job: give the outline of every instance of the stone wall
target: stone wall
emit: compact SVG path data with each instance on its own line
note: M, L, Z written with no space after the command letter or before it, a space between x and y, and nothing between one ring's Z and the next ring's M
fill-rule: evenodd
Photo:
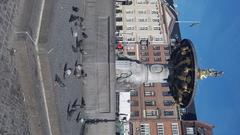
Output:
M14 21L18 8L19 3L20 4L21 0L0 0L0 135L28 135L29 131L27 119L27 116L25 112L24 99L20 85L18 79L18 75L15 67L14 60L14 54L11 54L11 47L8 45L11 41L11 36L13 32Z

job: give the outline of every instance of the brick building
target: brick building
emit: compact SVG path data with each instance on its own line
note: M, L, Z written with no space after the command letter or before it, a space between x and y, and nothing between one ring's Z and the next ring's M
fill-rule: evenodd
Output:
M194 120L196 121L181 121L182 131L183 134L186 135L213 135L213 131L212 131L214 127L214 126L209 124L198 121Z

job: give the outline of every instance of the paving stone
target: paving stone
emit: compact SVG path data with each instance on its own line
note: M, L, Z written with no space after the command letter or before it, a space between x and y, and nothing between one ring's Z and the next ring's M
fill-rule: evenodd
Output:
M27 115L25 112L24 100L21 88L19 84L17 72L15 66L12 61L12 57L9 52L8 48L9 38L12 32L12 22L17 11L17 6L20 1L21 0L0 0L0 96L0 135L29 135L29 129L27 119Z

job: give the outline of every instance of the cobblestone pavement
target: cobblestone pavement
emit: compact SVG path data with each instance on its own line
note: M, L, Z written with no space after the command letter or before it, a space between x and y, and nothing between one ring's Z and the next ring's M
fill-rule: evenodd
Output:
M16 15L18 6L21 0L0 0L0 135L28 135L29 131L27 119L27 116L25 112L24 100L22 92L18 79L18 75L15 67L14 60L14 56L11 52L11 47L8 45L11 39L12 30L14 22L14 18Z

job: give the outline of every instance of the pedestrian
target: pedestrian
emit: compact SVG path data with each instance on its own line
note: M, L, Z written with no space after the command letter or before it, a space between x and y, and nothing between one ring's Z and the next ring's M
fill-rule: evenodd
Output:
M76 47L72 45L72 50L74 53L78 52L78 51L77 47Z
M76 110L78 106L79 106L81 105L76 102L78 102L78 98L76 98L72 105L72 108Z
M70 29L71 31L72 37L74 32L72 26Z
M79 19L79 16L78 16L71 14L70 18L69 19L69 23L75 21Z
M87 77L87 73L84 72L84 70L81 70L81 77Z
M56 74L55 75L55 82L61 87L65 87L65 85L62 81L60 77Z
M80 48L80 47L82 44L83 40L82 39L78 39L78 37L76 37L76 47L79 48Z
M85 32L82 32L83 39L84 37L85 39L89 37L88 36Z
M82 118L80 118L80 116L81 112L79 112L76 119L77 124Z
M75 63L74 75L79 78L81 77L81 71L83 68L82 69L82 64L79 64L77 59Z
M13 56L15 55L16 51L16 49L12 48L10 50L10 55Z
M84 55L87 55L88 53L86 51L85 52L83 48L80 48L80 53Z
M66 77L70 77L70 76L72 73L72 68L68 68L67 65L67 63L65 63L64 69L63 78L66 79Z
M84 18L83 17L79 17L80 22L83 22L84 20Z
M84 108L86 105L84 98L82 97L81 101L81 105L80 108Z
M72 6L72 10L75 12L78 12L79 10L79 8L74 6Z
M87 77L87 75L82 68L82 64L81 66L80 64L75 68L74 75L79 78L83 77Z
M67 109L67 120L71 120L71 118L73 114L76 110L76 108L71 108L71 104L70 106L71 102L69 102Z

